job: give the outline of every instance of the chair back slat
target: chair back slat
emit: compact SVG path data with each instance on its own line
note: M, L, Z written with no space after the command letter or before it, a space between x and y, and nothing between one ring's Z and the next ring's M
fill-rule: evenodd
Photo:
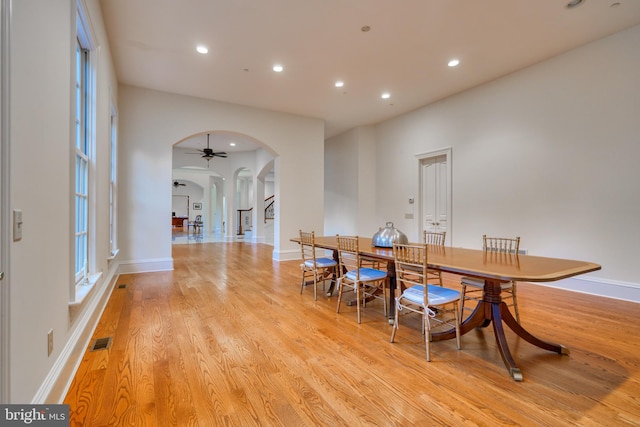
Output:
M511 238L489 237L483 234L483 250L487 252L498 252L505 253L518 254L520 241L520 237Z
M315 260L316 256L314 231L310 232L304 232L300 229L300 243L302 259L303 263L307 261L312 260L315 267Z
M359 280L359 275L360 259L358 241L358 236L344 236L336 235L337 241L339 262L340 264L340 271L346 272L349 271L356 271L357 280Z
M429 232L425 230L424 233L424 243L431 245L443 246L445 242L446 232Z

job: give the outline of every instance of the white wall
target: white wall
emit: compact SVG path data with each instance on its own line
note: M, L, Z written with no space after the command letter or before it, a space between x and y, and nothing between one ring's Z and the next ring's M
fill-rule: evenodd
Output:
M338 136L328 139L325 144L325 182L324 186L325 198L325 211L324 226L326 234L331 235L340 234L349 235L358 233L357 221L358 213L358 181L357 170L358 148L356 130L352 130Z
M288 239L297 235L299 228L323 229L323 199L324 169L323 163L324 135L323 122L320 120L250 108L236 105L125 86L121 86L119 91L120 109L121 179L128 185L120 191L119 216L121 227L119 237L123 260L129 263L143 263L154 268L166 268L171 265L171 229L165 225L171 210L171 181L173 144L191 135L212 131L231 131L247 135L262 143L277 155L275 166L276 223L274 227L274 259L298 257L299 248ZM304 191L300 191L302 178L304 181Z
M10 86L10 208L23 210L23 239L10 242L8 281L11 312L2 314L8 316L10 327L9 348L10 362L9 400L16 403L40 402L52 395L58 374L66 368L64 361L84 351L83 333L92 326L89 305L95 306L108 284L106 279L112 267L109 263L109 192L109 134L110 100L117 101L117 88L98 0L85 0L99 48L97 64L97 107L95 167L92 172L97 181L93 208L98 226L95 236L95 271L104 273L90 301L80 307L76 317L70 317L70 288L74 282L73 267L73 222L74 190L72 179L74 169L72 145L73 107L73 79L76 32L76 0L21 0L12 2ZM47 334L50 329L54 334L54 349L51 356L47 356Z
M587 292L640 300L640 270L636 261L640 236L640 167L640 84L640 30L637 26L521 71L376 126L376 217L379 224L390 219L414 241L418 238L419 218L403 219L409 193L418 196L418 154L452 147L453 184L452 245L481 248L481 234L522 236L522 244L531 254L593 261L602 265L602 270L588 275L598 284L580 283ZM332 168L339 173L327 180L326 230L336 229L345 207L328 203L338 182L351 182L354 172L343 168ZM352 157L356 134L352 131L327 142L327 161ZM340 197L345 200L358 199L366 196L343 184Z
M375 133L373 127L359 127L327 140L325 146L325 234L360 235L370 237L384 224L376 221L376 151Z

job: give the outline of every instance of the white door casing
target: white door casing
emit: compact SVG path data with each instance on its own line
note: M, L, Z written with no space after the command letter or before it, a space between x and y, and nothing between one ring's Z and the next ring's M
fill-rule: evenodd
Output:
M422 236L423 231L447 232L447 241L451 243L451 203L452 199L451 178L451 148L442 150L416 155L419 165L419 189L420 199L419 204L420 210L419 235Z
M0 321L0 402L10 402L10 392L9 339L9 276L7 271L9 255L9 220L10 216L9 201L9 110L9 45L11 0L0 0L0 74L1 78L0 85L0 180L0 273Z

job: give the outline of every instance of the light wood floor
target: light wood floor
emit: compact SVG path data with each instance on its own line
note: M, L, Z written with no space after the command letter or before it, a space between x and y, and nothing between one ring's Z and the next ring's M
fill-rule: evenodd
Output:
M509 334L511 349L524 375L524 383L511 380L496 349L492 329L475 330L462 337L462 350L457 351L454 340L432 344L432 362L426 362L422 337L415 321L402 322L394 344L389 343L391 328L383 315L381 301L367 305L361 325L356 324L355 309L346 306L340 314L335 313L336 297L320 296L315 303L311 287L299 294L299 263L271 261L272 246L237 243L174 245L175 271L121 276L117 282L129 287L114 290L93 338L114 337L110 349L86 353L64 402L71 406L72 425L97 426L255 426L395 426L474 425L611 426L640 425L640 305L584 295L528 284L518 285L522 324L538 337L563 344L571 350L569 357L547 352ZM460 278L446 276L447 285L456 286Z

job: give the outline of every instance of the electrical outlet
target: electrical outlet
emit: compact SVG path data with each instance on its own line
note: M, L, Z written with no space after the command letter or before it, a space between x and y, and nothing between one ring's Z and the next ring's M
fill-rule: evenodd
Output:
M48 356L50 356L52 354L54 346L53 341L53 329L52 329L48 332L47 336L48 350Z

